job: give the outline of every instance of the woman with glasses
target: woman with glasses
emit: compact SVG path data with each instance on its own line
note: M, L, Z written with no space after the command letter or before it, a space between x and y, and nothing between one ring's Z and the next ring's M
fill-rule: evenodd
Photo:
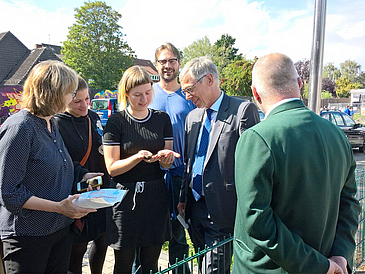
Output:
M111 215L107 219L106 242L114 249L115 259L114 273L131 273L135 256L136 248L140 248L140 261L143 273L158 272L158 260L163 243L170 238L169 227L169 194L164 179L164 169L168 169L178 155L172 151L173 141L172 127L169 116L165 112L152 110L148 108L153 96L152 81L146 70L139 66L134 66L125 71L118 87L119 93L120 112L113 114L109 119L105 128L103 141L105 162L109 173L113 178L112 183L116 188L129 190L121 203L116 204L111 211L106 211Z
M71 102L67 107L66 112L55 115L55 121L61 134L67 149L70 155L73 160L81 163L84 167L90 171L100 171L104 173L102 188L109 187L110 179L105 166L102 145L102 137L103 131L98 113L88 109L90 102L90 98L86 81L78 75L78 86ZM82 219L84 225L81 231L74 225L73 242L69 271L74 274L81 274L83 257L87 249L88 242L92 241L88 256L90 269L92 274L101 274L107 249L105 242L105 209L98 209L98 211L90 214Z
M23 109L7 119L0 129L0 231L4 252L4 263L7 274L18 273L67 273L72 243L70 231L70 226L75 220L97 210L78 207L72 202L78 195L70 196L74 180L88 179L98 174L90 174L79 165L74 168L74 164L54 123L53 116L57 113L63 112L72 99L72 95L77 87L77 73L61 62L53 61L46 61L38 64L31 71L24 85L23 94L21 102Z

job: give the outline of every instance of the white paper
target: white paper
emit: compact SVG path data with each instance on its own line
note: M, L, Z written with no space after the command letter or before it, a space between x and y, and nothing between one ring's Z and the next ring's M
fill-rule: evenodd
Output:
M128 190L110 189L100 189L102 190L98 190L87 192L82 193L80 197L72 201L77 205L81 207L88 208L95 208L95 209L108 207L113 206L116 202L121 202L125 195L127 191Z

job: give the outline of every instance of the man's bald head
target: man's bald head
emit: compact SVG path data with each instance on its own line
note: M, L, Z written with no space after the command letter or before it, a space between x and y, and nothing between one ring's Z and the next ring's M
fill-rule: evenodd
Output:
M262 57L257 61L253 69L252 76L252 85L260 96L262 98L271 97L275 97L283 99L286 98L300 97L300 87L301 83L298 79L298 75L292 60L286 55L279 53L274 53Z

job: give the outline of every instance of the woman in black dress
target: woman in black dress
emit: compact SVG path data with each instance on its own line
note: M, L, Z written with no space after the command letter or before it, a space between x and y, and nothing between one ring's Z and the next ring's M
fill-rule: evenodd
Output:
M172 151L173 134L169 116L165 112L152 110L148 108L153 96L152 81L147 72L139 66L135 66L128 69L124 74L119 84L119 101L121 111L112 115L107 122L103 137L105 162L109 173L113 178L112 183L116 188L129 190L127 195L121 203L115 205L107 214L106 242L114 249L115 259L114 273L131 273L136 248L140 248L140 260L143 273L158 272L158 260L162 245L170 237L169 224L169 195L164 180L164 169L168 169L179 154Z
M67 108L65 113L55 115L55 121L61 134L68 151L73 160L81 163L84 167L90 171L99 171L104 173L102 189L110 186L110 178L106 170L103 154L102 145L102 137L103 131L99 116L93 111L88 109L90 102L90 98L88 90L88 86L84 79L78 76L78 85L75 96ZM93 240L89 253L89 265L92 274L101 274L107 249L105 242L105 219L106 221L105 209L98 209L97 212L90 214L83 219L84 226L81 232L74 226L76 233L73 233L73 243L69 271L74 274L82 274L82 265L83 257L87 249L88 242ZM89 137L91 135L90 150L88 154L89 144Z

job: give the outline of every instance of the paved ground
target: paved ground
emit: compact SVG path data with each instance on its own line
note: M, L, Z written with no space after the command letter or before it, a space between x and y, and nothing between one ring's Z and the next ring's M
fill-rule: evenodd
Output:
M114 256L113 249L109 247L107 251L106 259L104 265L103 270L103 274L111 274L113 273L114 261ZM159 261L159 266L162 270L168 267L168 253L162 250ZM83 274L91 274L90 269L88 265L87 252L84 257L83 266Z

